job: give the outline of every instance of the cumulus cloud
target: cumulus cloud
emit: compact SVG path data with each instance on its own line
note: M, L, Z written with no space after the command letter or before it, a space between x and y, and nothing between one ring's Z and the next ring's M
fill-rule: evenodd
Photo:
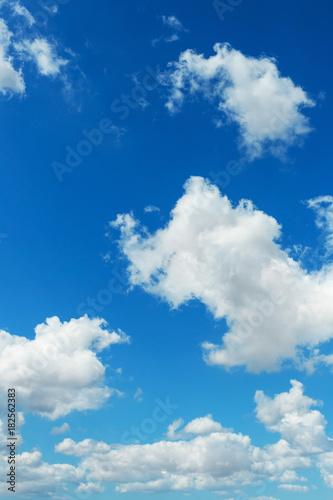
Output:
M101 463L100 456L96 455L85 458L81 466L90 471L88 478L96 481L124 483L118 487L118 491L126 492L138 490L137 483L141 483L144 491L157 491L161 489L175 490L212 489L228 485L232 486L237 479L239 484L247 484L250 480L250 459L249 454L250 438L240 435L217 433L204 436L198 436L189 441L163 441L148 445L132 445L119 447L103 455L103 467L97 470L97 462ZM126 469L123 464L127 464Z
M215 422L211 414L207 414L209 415L195 419L189 423L182 429L180 430L184 423L183 419L179 419L175 421L169 425L167 435L170 440L185 438L189 435L205 435L210 434L214 432L218 432L227 431L231 429L224 429L219 422Z
M258 420L263 423L268 430L279 433L283 439L292 444L295 449L300 448L305 453L314 454L329 451L332 447L331 441L328 440L325 431L327 423L322 414L316 410L309 409L319 403L303 394L303 386L299 381L291 380L292 388L288 393L282 393L272 399L264 395L263 391L257 391L255 398L257 405L256 411Z
M59 498L68 492L67 486L70 484L78 487L84 479L84 471L80 470L74 466L67 464L50 464L43 462L41 451L34 451L30 453L24 452L16 456L16 464L20 474L19 491L23 497L41 497L46 498L50 497L54 498L59 494ZM1 478L5 478L8 471L8 467L7 458L4 451L0 456L0 466ZM4 481L0 481L0 493L4 496L8 496L8 484Z
M142 493L207 491L236 497L245 488L256 488L256 500L275 500L263 495L267 482L274 484L282 490L305 492L311 488L303 483L308 480L297 473L310 471L310 476L317 467L327 487L333 488L333 441L325 432L326 422L323 415L315 409L317 402L305 395L303 385L294 380L289 391L271 397L258 390L255 396L257 418L268 431L277 433L280 438L276 443L258 447L253 445L249 436L226 429L210 415L193 419L185 425L182 419L174 422L173 429L177 432L182 426L184 431L171 439L145 444L126 445L113 443L112 445L91 439L76 442L68 438L57 444L54 451L79 459L77 466L64 463L58 464L44 463L41 451L24 452L19 455L17 461L20 472L20 495L27 497L41 496L63 498L71 491L84 494L104 492L106 483L113 483L119 493L138 492ZM0 473L4 478L7 467L6 447L0 445ZM312 417L319 423L318 432L314 431L313 436L307 435L310 443L305 438ZM5 442L5 423L0 419L0 444ZM3 481L0 485L0 493L6 493L7 484ZM298 425L290 426L296 418ZM20 418L20 428L25 421ZM313 429L318 428L314 421Z
M172 114L179 111L187 97L194 98L201 95L230 121L238 125L241 137L240 144L247 152L250 159L261 157L266 151L278 156L284 154L287 147L298 142L310 132L309 120L302 112L304 107L313 107L314 103L302 88L295 85L290 78L280 76L275 59L266 57L255 58L247 56L225 44L216 44L214 47L215 55L206 58L192 50L187 50L180 54L178 61L169 63L169 70L162 75L162 80L171 90L166 106Z
M186 182L184 194L178 201L171 213L169 224L152 234L142 231L138 223L131 214L120 215L110 224L120 230L120 249L129 261L128 272L131 285L141 286L145 290L168 301L173 308L194 299L200 300L209 309L216 319L225 318L229 327L220 346L207 341L203 343L204 357L207 363L228 368L243 365L251 372L279 370L284 362L291 361L298 367L303 367L314 355L312 366L321 361L319 352L315 347L333 338L333 311L330 304L333 291L333 265L327 264L318 271L306 271L300 262L290 257L290 252L283 250L280 243L281 227L274 218L254 207L250 200L242 200L235 207L226 196L222 196L217 187L200 177L192 177Z
M106 386L104 380L105 368L97 355L114 344L128 343L130 338L121 331L116 332L107 330L105 321L101 319L90 319L86 316L77 319L72 319L68 322L61 322L58 317L48 318L46 322L35 327L35 337L32 341L25 337L16 336L4 331L0 331L0 391L3 395L1 401L5 401L5 393L9 387L14 386L20 395L20 403L24 411L29 411L37 413L50 419L54 419L66 415L75 410L81 411L98 408L114 394L120 392Z
M117 491L124 493L133 492L150 493L168 491L188 492L194 490L203 490L232 495L249 486L261 485L260 494L265 480L277 484L280 489L304 492L309 490L308 486L296 484L308 480L296 473L301 470L312 470L318 467L327 485L330 485L333 459L333 441L325 433L326 422L323 415L312 407L317 403L305 395L301 382L291 381L292 386L289 392L270 397L258 390L255 396L257 417L267 430L280 434L280 440L273 444L269 444L260 448L252 444L250 437L224 428L209 415L191 421L179 432L184 423L181 418L168 427L168 439L151 444L121 445L115 444L111 446L89 440L77 443L68 439L56 446L56 451L70 455L83 456L78 468L87 471L86 481L92 481L98 483L115 483ZM305 439L311 418L317 419L320 423L318 432L312 436L308 435L311 445ZM289 427L289 423L298 418L298 426ZM262 500L270 500L274 497L256 496Z
M78 443L75 442L70 438L66 439L55 447L56 452L71 456L82 456L92 454L94 453L101 454L109 452L112 448L110 446L102 442L98 442L91 439L87 439Z

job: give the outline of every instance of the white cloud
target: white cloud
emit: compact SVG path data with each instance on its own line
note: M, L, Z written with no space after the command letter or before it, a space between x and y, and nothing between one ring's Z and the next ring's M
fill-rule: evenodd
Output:
M248 500L279 500L274 497L261 496L259 497L252 497Z
M289 484L281 484L280 486L279 484L279 489L281 489L294 492L306 493L309 492L309 488L306 486L297 485Z
M67 485L73 485L79 487L83 480L85 475L83 471L69 464L50 464L43 462L41 451L33 451L32 453L24 452L16 456L17 470L19 470L19 491L20 497L55 498L66 498L68 493ZM2 455L0 462L1 477L6 477L8 466L6 456ZM4 496L8 495L7 482L0 482L0 493Z
M110 446L102 442L98 442L91 439L87 439L78 443L74 442L72 439L67 438L55 447L55 451L70 456L82 456L92 454L101 454L109 452L112 448Z
M158 212L161 210L158 207L151 205L144 207L144 212L147 213Z
M143 392L141 388L138 388L134 395L134 400L140 402L144 401L143 400L143 396L142 398Z
M279 500L274 497L261 496L259 497L252 497L248 500Z
M66 94L70 95L72 91L69 75L70 67L70 59L65 59L58 54L58 49L59 43L50 37L42 37L36 34L32 29L35 23L35 20L31 12L18 1L15 0L7 2L0 2L0 8L2 19L0 16L0 93L10 96L14 94L24 95L26 88L26 84L24 76L25 72L25 66L27 62L33 62L36 66L39 74L50 78L60 77ZM76 55L69 49L65 49L66 54L74 57ZM19 16L21 23L13 23L13 18ZM54 14L54 10L55 6L44 7ZM22 20L26 21L25 22L22 30ZM7 27L12 26L12 31Z
M264 424L266 428L273 432L278 432L284 440L292 444L294 448L298 448L302 449L304 453L314 454L321 453L325 450L327 451L332 448L332 444L326 437L325 430L327 423L321 413L316 410L309 409L319 403L311 399L303 394L303 386L299 381L291 380L292 388L288 393L282 393L272 399L264 395L263 391L257 391L255 398L257 406L256 411L258 419Z
M181 491L195 489L216 489L223 486L238 484L248 484L250 480L250 458L249 453L250 441L248 437L241 435L216 433L205 436L199 436L189 441L163 441L148 445L137 445L121 446L103 455L103 460L96 454L84 459L81 466L89 470L88 479L96 481L122 483L117 490L122 492L137 491L157 491L162 490ZM103 462L103 467L97 468L97 464Z
M25 411L30 411L52 419L64 416L75 410L81 411L98 408L114 394L120 392L106 386L104 382L105 367L96 355L113 344L128 343L130 338L122 332L110 332L105 329L106 322L101 319L90 319L85 316L79 319L72 319L68 322L63 323L56 317L47 319L46 323L38 325L35 330L36 335L34 340L12 335L4 331L0 331L0 393L5 393L9 387L14 386L20 395L20 403Z
M163 15L162 17L162 21L164 25L168 26L168 27L178 31L183 31L184 29L183 25L182 24L177 18L177 17L173 15L171 16L167 16Z
M177 18L175 15L169 16L164 16L164 14L161 18L164 25L165 26L173 31L173 33L167 36L162 35L159 37L152 40L152 45L155 46L160 42L163 41L167 43L171 43L180 40L180 32L189 32Z
M308 482L307 478L298 475L295 471L289 470L287 470L277 477L275 478L273 477L272 479L283 483L298 482Z
M316 214L316 223L317 227L321 229L324 233L326 240L326 249L328 254L331 254L333 251L333 196L321 196L312 199L308 201L308 207L314 210Z
M185 433L190 434L199 435L203 435L210 434L214 432L222 432L223 429L220 423L214 421L211 414L204 417L196 419L187 424L184 430Z
M15 44L15 48L20 54L33 60L37 66L38 71L41 75L51 77L59 75L62 67L66 65L68 61L58 57L55 46L49 42L46 38L37 38L33 40L26 40Z
M230 367L245 365L248 370L254 372L278 370L287 359L301 367L315 354L319 363L318 352L314 347L333 338L333 311L331 307L331 299L333 291L333 265L327 264L318 271L307 272L299 261L293 259L280 245L281 227L274 218L255 208L249 200L241 200L237 206L233 206L228 198L221 195L217 187L199 177L192 177L186 182L184 195L179 199L167 225L153 234L142 231L133 216L128 214L120 215L111 225L121 230L120 248L129 261L128 271L132 285L137 285L169 302L172 307L177 307L193 299L201 300L216 318L225 318L230 330L223 336L223 345L215 345L209 342L203 344L205 360L208 364Z
M183 419L179 419L174 421L173 423L169 425L167 434L168 438L172 440L185 438L189 435L205 435L210 434L214 432L226 432L231 430L229 429L223 429L220 423L214 421L212 415L208 414L207 416L203 417L197 418L188 423L184 428L180 430L180 428L184 423Z
M68 438L56 445L55 451L64 455L81 458L77 466L66 464L50 464L43 462L41 451L24 452L17 458L20 472L20 494L25 497L55 497L64 498L74 488L77 493L86 494L103 492L106 486L101 483L114 483L118 492L189 492L193 490L206 491L237 497L245 487L257 488L257 495L262 494L267 483L276 483L280 489L304 492L310 487L296 484L307 480L296 473L301 470L313 471L317 466L328 488L333 488L333 441L323 432L324 440L316 449L298 438L308 426L309 418L314 412L312 408L316 402L303 394L303 385L294 380L289 392L278 394L272 398L257 390L256 395L256 414L267 430L279 433L282 438L274 444L269 444L260 448L253 445L249 436L232 432L213 420L210 415L195 419L185 425L183 437L177 441L163 440L152 444L136 445L109 444L88 439L78 442ZM7 470L6 447L1 445L3 438L0 442L0 476ZM295 416L299 417L298 427L293 427L293 432L286 432L289 420ZM176 430L185 424L181 419L173 424ZM0 420L0 438L4 436L4 423ZM7 486L4 482L0 484L0 492L5 494ZM257 496L256 500L276 500L272 497ZM324 417L320 413L322 422L326 425ZM319 443L316 436L310 439ZM20 427L25 422L20 418Z
M170 95L166 107L173 113L179 110L187 97L193 98L202 95L227 117L230 122L235 122L239 127L241 138L241 145L247 152L250 159L262 156L266 151L278 156L284 154L287 147L297 142L310 132L309 120L302 112L303 107L313 107L314 103L302 88L295 85L291 79L280 75L274 59L266 57L257 58L249 57L232 48L227 44L217 44L213 47L216 54L207 58L191 49L181 53L177 62L169 63L169 70L162 76L164 84L168 85L170 89Z
M8 28L3 19L0 19L0 92L3 94L23 94L25 90L25 85L21 69L15 69L13 65L13 58L8 54L9 48L13 34Z
M165 41L168 43L171 43L179 40L179 35L177 34L173 34L167 37L165 37Z
M33 26L35 24L35 20L33 16L28 9L20 4L18 1L15 1L10 4L11 8L14 13L15 14L22 17L28 22L29 26Z
M333 442L325 433L326 422L323 415L310 408L317 403L303 394L303 385L297 381L292 381L290 392L278 394L272 399L260 391L256 393L256 411L258 418L265 426L267 430L279 433L282 438L274 444L270 444L260 448L253 445L249 436L232 432L213 420L211 415L193 420L185 426L181 434L177 432L184 423L181 418L168 427L168 439L150 444L123 445L115 444L110 446L88 440L78 443L67 439L57 446L56 451L83 457L78 467L87 472L86 481L115 483L117 491L125 493L132 492L141 492L148 493L173 491L188 492L195 490L207 490L217 494L234 495L243 487L259 485L262 493L264 484L263 478L268 482L278 483L280 489L304 492L309 490L308 486L287 483L288 480L297 483L308 480L298 475L296 471L319 469L327 485L332 488ZM315 424L313 436L308 436L314 447L299 437L307 433L311 417L317 413L321 416L316 418L324 424L317 433ZM289 423L294 417L298 417L298 426L289 427ZM266 500L275 498L258 495L257 499ZM320 433L323 439L317 440Z
M83 483L77 488L76 492L85 497L87 496L91 497L90 496L96 493L102 493L105 491L105 487L97 483L89 483L85 484Z
M54 427L51 431L51 435L60 435L65 433L70 432L70 426L66 423L65 422L62 426L58 427Z
M172 440L177 439L179 434L177 431L179 431L179 428L184 425L184 420L181 418L179 418L171 423L168 427L167 434L168 439Z

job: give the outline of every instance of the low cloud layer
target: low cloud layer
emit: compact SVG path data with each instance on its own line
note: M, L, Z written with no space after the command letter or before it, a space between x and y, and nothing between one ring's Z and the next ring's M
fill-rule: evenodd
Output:
M312 408L318 403L303 394L303 385L293 379L290 391L279 394L272 398L259 391L255 394L257 420L269 431L280 434L280 439L274 444L270 444L261 448L252 444L250 437L224 428L219 422L215 422L211 415L193 420L185 426L182 420L175 421L173 428L179 428L179 435L152 444L120 445L109 446L105 443L88 440L79 443L66 439L56 447L56 452L83 457L78 467L87 472L86 481L101 483L117 483L116 490L123 493L134 492L154 493L168 491L189 492L193 490L203 490L219 492L228 491L231 495L241 488L253 487L258 494L264 492L269 483L275 483L281 489L292 491L309 491L312 486L303 474L318 467L327 486L332 487L333 468L330 462L333 455L333 441L325 434L326 422L324 416L317 410ZM273 497L258 496L265 499Z
M276 497L265 496L267 488L275 485L280 491L305 492L312 490L311 479L315 470L319 471L326 486L333 489L333 441L326 433L326 421L323 414L316 408L320 403L305 395L302 383L292 379L290 391L272 396L258 390L255 395L255 413L258 421L266 430L279 436L276 442L259 447L253 443L250 436L225 428L210 415L199 417L185 424L181 418L168 427L166 439L148 444L110 444L88 438L79 442L67 438L55 445L55 452L63 455L61 463L50 464L44 461L41 451L21 452L17 459L20 475L20 494L24 497L55 497L66 498L71 494L102 493L108 484L113 484L116 491L124 493L135 492L143 493L209 491L235 498L243 491L249 491L252 499L271 500ZM0 473L4 477L7 466L5 445L0 450ZM76 465L66 464L66 455L78 461ZM4 437L5 424L0 418L0 436ZM0 481L0 493L6 493L7 484ZM20 415L18 432L24 424L24 418Z
M331 299L333 291L333 264L327 263L318 271L305 271L301 262L294 259L280 246L281 227L274 218L254 207L250 200L242 200L235 207L226 196L222 196L217 187L200 177L192 177L186 182L184 194L178 201L166 226L152 234L142 231L139 224L130 213L121 215L111 225L121 231L120 248L129 261L128 271L131 284L140 286L145 290L168 301L172 307L178 307L196 298L207 306L216 319L225 318L230 329L224 335L222 345L214 345L208 341L203 343L205 360L210 364L222 365L227 368L244 365L251 372L279 370L285 361L293 361L295 365L314 369L317 363L332 364L331 357L320 354L316 346L333 338L333 312L331 306ZM325 230L326 252L331 248L332 203L327 203L328 197L321 197L309 202L317 214L317 224Z
M186 100L201 96L229 121L237 124L240 132L240 144L251 160L268 152L278 156L283 155L288 147L298 142L310 132L309 120L303 113L303 108L314 106L314 102L301 87L295 85L291 79L280 75L275 59L266 57L255 58L248 56L226 44L216 44L214 47L215 55L208 57L189 49L181 53L178 61L169 63L169 69L162 77L163 82L170 90L169 97L166 105L171 113L178 112Z

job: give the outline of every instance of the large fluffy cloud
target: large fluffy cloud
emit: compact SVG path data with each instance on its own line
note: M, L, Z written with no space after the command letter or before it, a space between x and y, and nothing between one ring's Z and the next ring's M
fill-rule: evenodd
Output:
M35 330L35 339L30 340L25 337L16 336L4 331L0 331L0 388L1 400L5 402L5 394L9 387L15 387L19 395L21 405L24 411L31 411L53 419L66 415L75 410L80 411L99 408L113 394L119 392L106 386L104 380L105 369L97 354L115 344L128 343L130 338L122 332L107 331L105 320L97 319L90 319L86 316L81 318L62 323L57 317L50 318L44 323L37 326Z
M229 328L224 336L222 345L214 345L209 342L203 343L207 363L229 367L245 365L249 371L256 372L277 370L285 360L292 360L297 364L306 362L306 347L310 352L310 361L313 367L317 361L332 362L328 357L321 359L319 353L314 347L333 338L333 312L331 305L333 290L333 266L328 264L318 271L308 272L280 246L281 227L274 218L255 208L249 200L242 200L234 207L227 197L221 195L217 187L199 177L192 177L186 182L184 194L178 201L166 226L152 234L140 230L138 223L131 214L120 215L112 224L121 230L120 248L130 262L128 268L131 284L143 287L147 292L160 296L176 307L192 299L197 299L204 303L216 318L226 318ZM331 220L332 206L323 204L327 197L311 201L312 206L319 210L320 220ZM330 229L328 222L325 228Z
M245 147L251 159L262 155L265 150L277 155L281 154L286 148L307 134L310 130L308 119L302 112L303 107L312 107L314 103L302 88L295 85L291 79L280 75L274 59L266 57L255 58L247 56L225 44L216 44L214 47L215 55L205 58L203 54L198 54L192 50L187 50L180 55L178 61L169 64L170 69L163 76L163 81L170 89L170 93L167 108L172 112L179 110L186 98L202 95L209 101L215 104L218 110L224 113L228 120L238 124L241 135L241 145Z
M318 467L327 485L332 487L332 456L333 442L325 433L326 422L323 415L312 407L318 403L303 394L303 385L297 381L292 381L292 387L289 392L279 394L272 398L259 391L255 395L257 418L269 431L279 433L282 438L274 444L270 444L260 448L252 444L250 437L224 428L210 416L195 419L185 426L181 419L174 423L173 429L179 429L179 435L152 444L120 445L115 444L111 446L90 440L79 443L66 439L56 447L56 451L69 455L82 456L79 469L86 471L86 481L112 483L117 485L116 490L124 493L131 492L146 492L205 490L233 494L241 488L257 486L257 495L264 493L266 482L277 483L280 488L292 491L308 491L309 487L303 484L309 480L298 473ZM312 424L314 431L311 436L310 429ZM272 498L263 496L258 498Z

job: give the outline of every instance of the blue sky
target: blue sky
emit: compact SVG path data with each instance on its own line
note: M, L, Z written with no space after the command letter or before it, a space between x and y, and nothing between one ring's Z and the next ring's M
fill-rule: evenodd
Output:
M217 497L228 499L288 500L295 497L331 499L333 483L332 457L333 407L331 397L333 316L331 312L333 207L330 150L332 105L331 96L331 5L327 2L265 2L261 0L214 2L144 1L140 2L74 1L26 2L0 1L0 45L1 167L0 188L1 321L0 388L4 413L7 387L16 386L22 422L17 489L18 498L147 498ZM1 447L1 475L7 471L6 457ZM6 440L5 417L2 413L0 436ZM282 294L281 304L273 301L274 293ZM4 498L8 498L6 485L0 483ZM169 399L171 409L162 409Z

